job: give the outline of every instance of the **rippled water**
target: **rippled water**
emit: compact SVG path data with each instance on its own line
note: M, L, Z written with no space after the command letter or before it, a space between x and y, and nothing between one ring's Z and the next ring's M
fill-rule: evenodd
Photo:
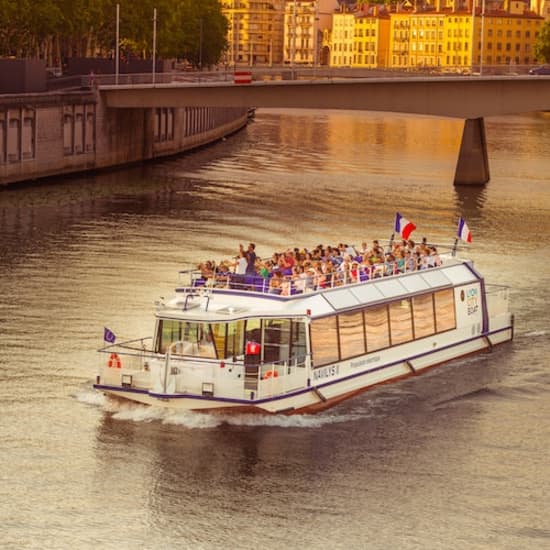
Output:
M550 316L546 291L550 286L550 261L545 249L550 230L550 116L538 114L486 120L492 181L485 187L455 188L452 184L461 131L460 122L384 114L264 110L247 130L210 148L145 167L0 190L0 300L1 462L0 541L5 548L373 548L537 549L550 546L548 450L550 446ZM96 355L106 324L122 339L151 333L152 301L172 290L178 269L207 258L234 256L239 242L255 241L261 255L279 248L389 238L396 209L417 224L416 236L451 245L458 215L464 215L475 237L468 253L489 281L511 285L517 339L492 353L449 364L420 377L370 391L320 415L291 417L211 416L112 403L90 389L99 359Z

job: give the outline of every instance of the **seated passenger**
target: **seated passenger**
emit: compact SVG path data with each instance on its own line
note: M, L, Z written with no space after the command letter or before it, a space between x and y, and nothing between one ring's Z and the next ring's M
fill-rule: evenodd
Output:
M269 288L268 293L273 294L277 294L277 295L281 294L282 290L282 284L284 279L282 273L279 271L275 271L272 276L269 283Z

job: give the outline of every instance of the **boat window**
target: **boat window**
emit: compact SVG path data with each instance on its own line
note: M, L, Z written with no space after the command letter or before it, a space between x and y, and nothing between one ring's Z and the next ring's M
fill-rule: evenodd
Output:
M235 358L244 354L244 321L229 322L227 328L227 339L226 358Z
M340 314L338 320L340 344L341 358L344 359L355 356L360 355L365 353L365 340L363 315L363 311Z
M158 332L158 340L156 348L158 353L166 353L168 346L172 343L182 339L182 326L179 321L167 320L160 320L159 322L160 326Z
M388 309L386 305L382 305L365 309L365 325L367 344L367 351L370 352L388 347L390 346L389 338Z
M245 332L244 339L245 343L251 341L261 343L262 338L261 335L261 319L248 319L245 323Z
M411 305L410 300L403 299L389 303L389 309L391 337L391 345L396 345L413 340L412 326Z
M291 320L291 357L301 359L303 360L305 357L307 352L306 345L306 327L305 322L301 321Z
M216 356L216 358L220 359L224 359L226 356L225 348L226 340L226 335L227 323L213 323L210 328L211 328L213 340Z
M172 353L183 355L192 355L209 358L216 358L212 334L209 323L184 322L169 320L161 320L160 339L158 349L161 353L166 353L171 344L178 342L172 349Z
M434 296L435 300L436 322L436 326L437 332L440 332L453 329L456 327L454 295L454 289L447 289L435 292Z
M414 332L415 338L420 338L435 334L435 322L433 302L433 293L416 296L412 300L414 327Z
M335 362L339 360L337 323L336 316L330 316L328 317L312 320L310 327L311 331L311 341L312 359L315 367Z
M290 345L291 323L291 319L265 319L264 324L263 356L264 362L288 361L290 357Z

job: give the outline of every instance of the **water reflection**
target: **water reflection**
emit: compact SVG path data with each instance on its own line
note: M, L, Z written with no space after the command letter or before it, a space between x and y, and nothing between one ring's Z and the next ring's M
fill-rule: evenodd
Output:
M454 185L456 210L466 219L472 221L482 217L484 206L487 200L487 189L486 185Z

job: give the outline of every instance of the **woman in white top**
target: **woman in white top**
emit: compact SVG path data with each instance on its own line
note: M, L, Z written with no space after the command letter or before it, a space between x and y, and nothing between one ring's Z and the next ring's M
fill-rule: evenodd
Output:
M234 265L235 267L235 274L240 275L245 275L247 266L247 259L244 250L240 250L239 254Z

